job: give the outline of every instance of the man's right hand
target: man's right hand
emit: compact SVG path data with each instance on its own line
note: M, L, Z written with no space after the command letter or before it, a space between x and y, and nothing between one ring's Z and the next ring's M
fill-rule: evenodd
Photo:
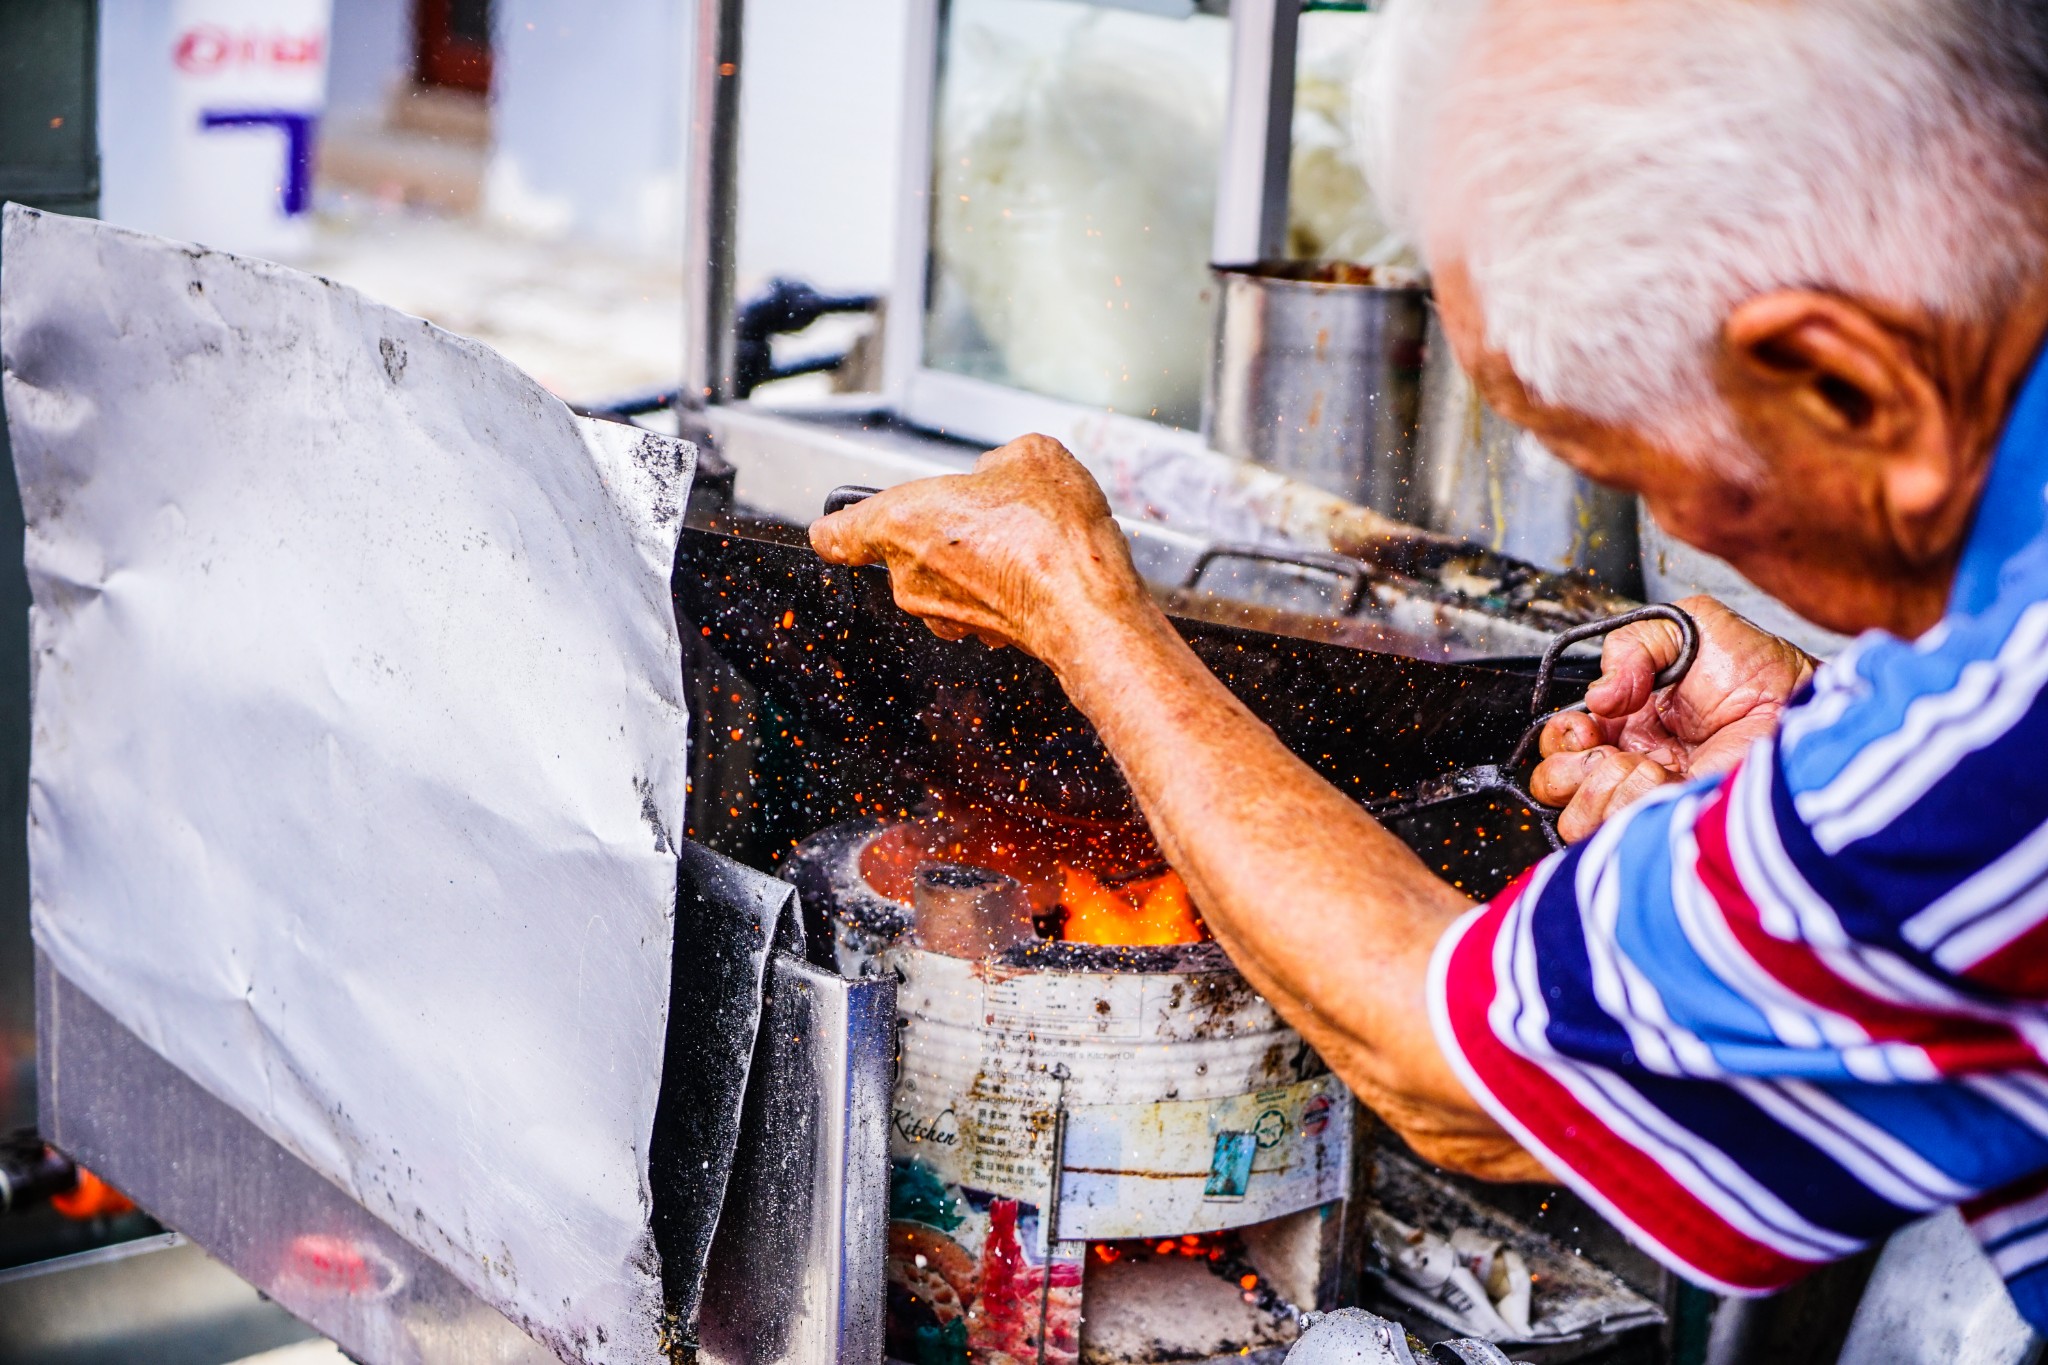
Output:
M1547 804L1564 807L1557 828L1567 843L1586 839L1607 817L1662 785L1731 769L1755 739L1771 734L1786 703L1811 676L1817 662L1789 642L1760 630L1711 597L1696 596L1678 603L1696 620L1701 636L1699 656L1682 682L1659 691L1653 686L1656 673L1676 660L1682 643L1676 626L1664 621L1644 621L1615 632L1604 641L1601 676L1587 692L1588 711L1558 715L1547 724L1539 741L1543 758L1532 777L1530 792Z

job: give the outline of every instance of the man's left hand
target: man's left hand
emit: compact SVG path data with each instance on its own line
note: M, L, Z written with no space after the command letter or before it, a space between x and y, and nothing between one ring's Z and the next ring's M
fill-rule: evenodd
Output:
M1700 655L1682 682L1659 691L1653 678L1680 654L1679 632L1669 621L1644 621L1609 634L1603 646L1602 675L1587 692L1587 711L1558 714L1546 724L1541 740L1542 761L1532 776L1530 792L1544 803L1564 808L1556 827L1567 843L1588 838L1607 818L1665 784L1729 771L1756 740L1774 732L1784 707L1812 675L1816 662L1789 642L1764 632L1713 598L1695 595L1678 604L1691 613L1700 631Z
M1064 644L1107 613L1127 612L1150 603L1109 505L1090 474L1062 445L1048 437L1030 434L982 456L969 474L920 480L885 491L812 524L810 541L823 558L840 564L887 563L897 604L947 640L976 636L991 645L1016 645L1061 670Z

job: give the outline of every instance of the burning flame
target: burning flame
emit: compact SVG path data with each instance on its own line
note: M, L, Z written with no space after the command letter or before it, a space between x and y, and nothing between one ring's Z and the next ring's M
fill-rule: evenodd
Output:
M77 1168L77 1183L73 1189L54 1195L49 1202L65 1218L82 1221L114 1216L133 1210L136 1206L129 1198L83 1166Z
M1127 1256L1142 1257L1148 1254L1160 1258L1177 1256L1220 1263L1231 1250L1230 1236L1226 1231L1203 1234L1184 1234L1176 1238L1166 1238L1155 1241L1097 1242L1089 1244L1091 1253L1103 1264L1113 1264ZM1253 1274L1238 1278L1242 1287L1251 1288L1241 1282L1246 1277L1256 1283L1257 1277Z
M1120 946L1168 945L1201 941L1205 936L1182 879L1173 872L1112 887L1085 870L1063 864L1059 868L1064 888L1061 901L1067 913L1062 937L1068 941Z
M1171 872L1132 879L1135 869L1160 866L1158 852L1142 832L1049 814L1026 817L1013 812L979 812L964 816L908 820L884 831L867 844L860 855L860 873L869 888L889 901L911 902L916 868L929 861L963 863L1013 876L1029 894L1034 916L1065 920L1056 938L1107 946L1149 946L1199 942L1209 937L1181 879Z

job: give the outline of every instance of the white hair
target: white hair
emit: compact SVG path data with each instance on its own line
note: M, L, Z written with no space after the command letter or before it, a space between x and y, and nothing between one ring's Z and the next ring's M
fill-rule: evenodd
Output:
M1958 320L1992 318L2048 258L2041 212L2048 173L2048 23L2039 0L1648 0L1580 5L1563 0L1388 0L1367 76L1361 137L1380 204L1419 250L1458 259L1470 274L1492 348L1501 351L1536 398L1642 432L1693 458L1748 457L1713 383L1712 363L1724 319L1742 300L1776 288L1811 288Z

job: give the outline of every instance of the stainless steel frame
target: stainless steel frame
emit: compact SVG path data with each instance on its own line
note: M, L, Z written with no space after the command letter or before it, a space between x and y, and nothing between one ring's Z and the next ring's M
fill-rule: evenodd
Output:
M936 78L942 0L912 0L905 33L906 62L899 146L900 187L894 258L884 336L884 400L892 407L902 412L914 376L922 370L924 319L928 301L928 253L930 236L933 126L935 116Z
M1128 458L1202 461L1214 458L1202 435L922 366L930 246L931 166L943 0L912 0L904 26L907 80L898 148L902 176L880 395L795 410L730 397L731 295L737 194L731 152L736 143L741 65L736 58L745 0L705 0L699 11L688 176L692 190L686 271L692 283L686 348L684 433L717 449L739 468L741 500L799 523L817 515L825 490L847 481L879 486L968 468L978 451L1034 430L1062 440L1100 471ZM1302 0L1233 0L1231 70L1224 152L1219 160L1219 213L1211 244L1218 256L1253 259L1278 249L1285 223L1296 31ZM1328 508L1300 515L1296 491L1268 490L1232 499L1260 520L1259 527L1232 525L1229 535L1294 543L1303 525L1328 521ZM1161 583L1181 582L1187 548L1173 544L1170 565L1146 569ZM1146 510L1125 501L1118 511L1142 518ZM1108 477L1112 501L1124 491Z
M716 1365L879 1365L883 1355L886 1246L889 1196L888 1121L895 1057L895 982L892 978L852 981L791 955L778 954L770 963L767 997L733 1175L710 1260L700 1332L703 1359Z
M744 11L743 0L704 0L696 6L688 78L689 123L685 173L686 203L691 206L685 237L685 328L681 400L687 410L730 400L734 394L734 347L733 324L741 47Z
M1230 16L1232 39L1230 84L1219 175L1212 261L1226 264L1243 264L1281 256L1285 244L1297 34L1302 0L1233 0Z
M167 1062L64 977L39 952L36 966L41 1127L44 1137L117 1185L164 1223L176 1228L298 1317L361 1359L381 1365L545 1365L555 1357L323 1177Z

